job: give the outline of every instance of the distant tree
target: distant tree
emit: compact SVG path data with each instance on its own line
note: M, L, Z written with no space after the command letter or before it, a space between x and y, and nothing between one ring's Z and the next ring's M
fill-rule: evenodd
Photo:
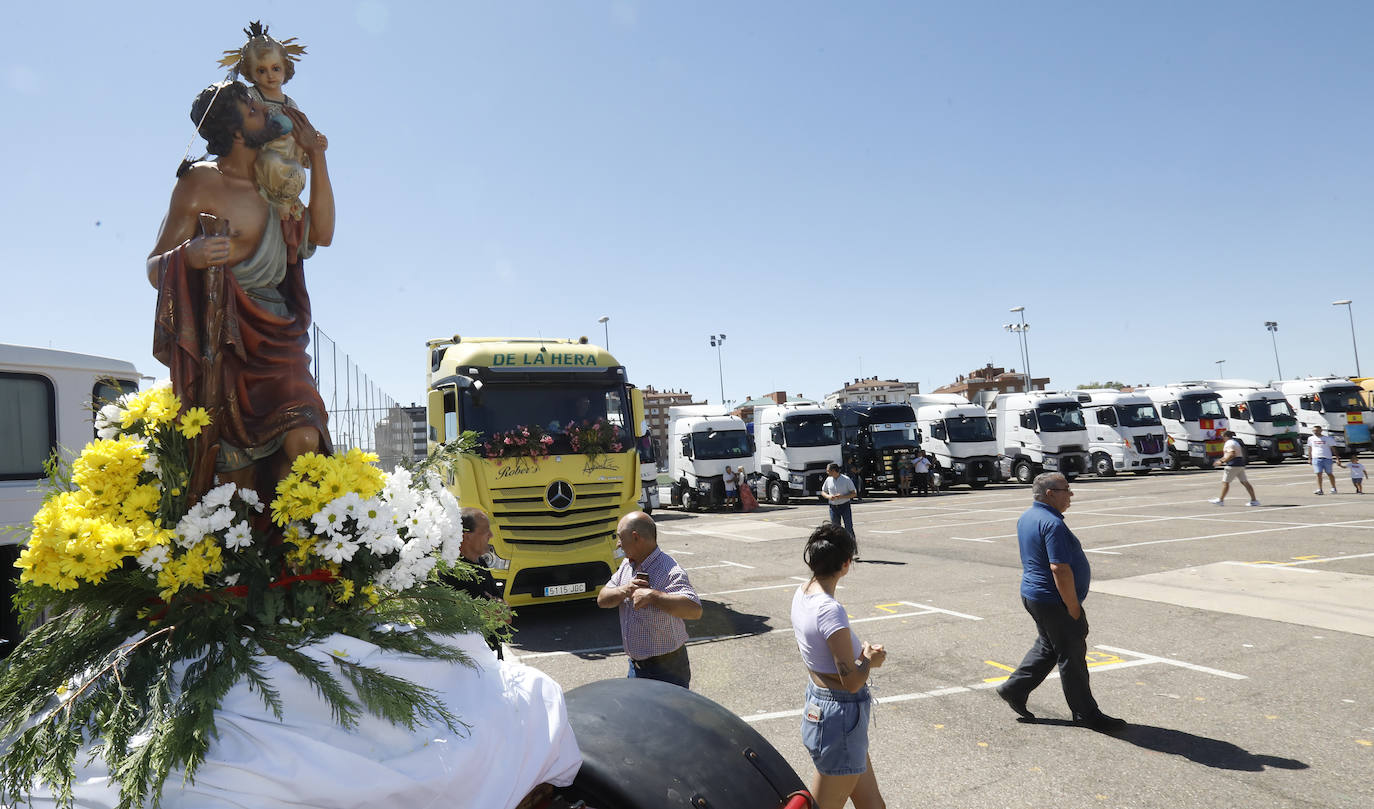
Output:
M1080 384L1077 389L1113 389L1120 390L1126 387L1124 383L1117 381L1097 382L1095 381L1084 384Z

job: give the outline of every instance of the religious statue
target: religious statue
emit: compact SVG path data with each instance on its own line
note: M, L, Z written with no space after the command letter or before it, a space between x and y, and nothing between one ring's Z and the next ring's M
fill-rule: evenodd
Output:
M185 405L205 407L212 423L193 454L192 498L209 489L216 474L220 480L267 493L298 456L308 452L332 452L326 409L313 383L307 351L311 314L302 261L332 241L335 223L334 199L325 156L326 142L300 110L286 104L274 111L241 83L232 80L213 84L196 95L190 117L215 159L183 164L159 236L147 262L148 279L158 290L153 355L170 367L174 391ZM299 218L281 214L279 197L261 187L258 168L268 146L288 136L312 166L308 205Z

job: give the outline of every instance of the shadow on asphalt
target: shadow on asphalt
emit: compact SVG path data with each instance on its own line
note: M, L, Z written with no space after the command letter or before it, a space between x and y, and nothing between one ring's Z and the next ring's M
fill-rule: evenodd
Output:
M1123 732L1111 734L1115 738L1149 750L1180 756L1208 767L1238 771L1259 772L1269 768L1296 770L1308 769L1310 765L1298 760L1250 752L1228 741L1202 736L1178 730L1142 724L1130 724ZM1074 727L1073 721L1062 719L1036 718L1031 720L1017 719L1019 723Z
M617 609L601 609L591 600L517 608L514 623L515 634L513 644L519 654L543 652L581 650L571 652L580 659L601 659L621 651L622 643ZM700 619L687 622L689 642L703 639L762 635L772 630L768 616L741 612L721 603L702 599L703 613Z

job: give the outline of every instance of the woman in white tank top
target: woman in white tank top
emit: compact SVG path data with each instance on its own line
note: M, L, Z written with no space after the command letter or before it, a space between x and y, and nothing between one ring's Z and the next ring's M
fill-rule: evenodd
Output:
M810 788L820 809L842 809L849 799L857 809L886 809L868 754L868 729L871 699L867 685L869 670L882 666L886 653L881 645L861 642L849 625L846 612L834 597L838 581L849 572L857 549L854 540L842 526L824 523L809 536L803 557L814 576L793 595L792 618L794 633L809 677L802 720L803 741L817 769Z

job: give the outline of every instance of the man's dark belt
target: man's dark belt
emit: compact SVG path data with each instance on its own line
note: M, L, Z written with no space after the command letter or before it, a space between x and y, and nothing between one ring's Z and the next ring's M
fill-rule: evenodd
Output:
M664 663L677 656L685 652L685 644L670 652L638 660L631 658L631 663L637 667L645 665L651 665Z

